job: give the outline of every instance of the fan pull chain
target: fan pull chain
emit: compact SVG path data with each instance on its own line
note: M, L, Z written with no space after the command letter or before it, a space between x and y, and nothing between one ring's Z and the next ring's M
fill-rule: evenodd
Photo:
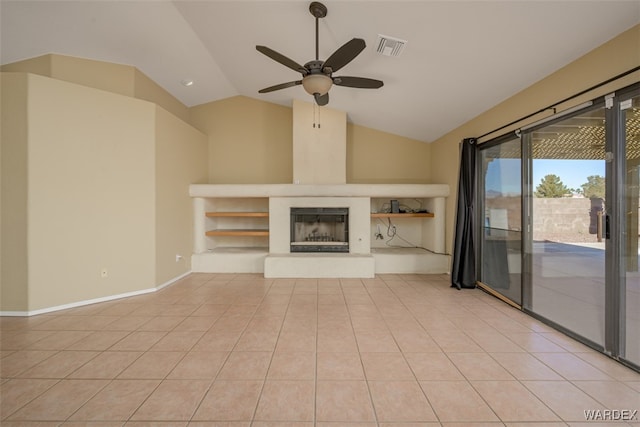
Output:
M316 126L319 130L321 127L321 123L320 114L321 108L314 103L313 106L313 128L316 128ZM316 110L317 112L317 127L316 124Z

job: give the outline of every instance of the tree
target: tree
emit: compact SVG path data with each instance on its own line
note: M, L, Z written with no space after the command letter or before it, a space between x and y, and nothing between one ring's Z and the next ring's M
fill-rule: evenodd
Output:
M605 178L599 175L594 175L587 177L587 183L581 185L582 189L582 194L587 198L600 198L604 199L605 195Z
M545 198L559 198L571 193L571 190L563 184L560 178L556 175L552 174L549 174L542 178L540 184L536 188L534 193L536 197Z

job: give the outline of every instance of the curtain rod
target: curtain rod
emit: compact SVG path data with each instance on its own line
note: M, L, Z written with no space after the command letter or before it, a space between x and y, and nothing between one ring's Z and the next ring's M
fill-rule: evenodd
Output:
M640 66L637 66L629 70L599 83L584 90L539 110L513 121L509 123L484 134L474 139L478 140L482 138L514 125L520 122L530 118L547 110L553 109L555 114L555 107L566 102L585 94L598 88L622 78L639 70L640 70Z

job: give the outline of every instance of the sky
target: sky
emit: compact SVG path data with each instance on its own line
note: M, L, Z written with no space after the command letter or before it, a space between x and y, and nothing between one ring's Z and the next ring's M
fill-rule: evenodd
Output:
M543 177L549 174L554 174L558 176L567 187L572 189L581 188L581 185L586 183L588 176L596 175L605 176L605 160L534 160L533 165L533 179L534 187L540 183Z
M581 185L587 182L587 177L594 175L605 176L605 160L553 160L539 159L533 161L533 183L534 189L541 181L543 177L549 174L554 174L560 177L563 184L572 189L581 188ZM519 194L521 190L520 187L520 159L495 159L490 163L486 178L486 190L493 191L498 191L504 194L509 193Z

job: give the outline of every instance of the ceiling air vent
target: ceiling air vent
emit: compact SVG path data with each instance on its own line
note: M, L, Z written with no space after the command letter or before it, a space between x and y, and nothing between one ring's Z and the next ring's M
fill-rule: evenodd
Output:
M377 39L376 50L380 54L386 56L397 57L401 54L404 49L404 47L408 42L405 40L379 34Z

